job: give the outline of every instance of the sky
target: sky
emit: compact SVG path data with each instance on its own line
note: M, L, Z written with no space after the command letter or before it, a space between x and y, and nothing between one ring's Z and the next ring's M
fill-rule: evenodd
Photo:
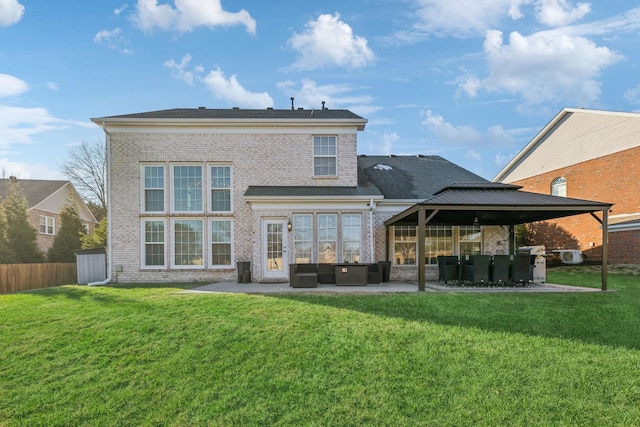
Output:
M179 0L97 1L0 0L0 176L27 179L65 179L60 169L75 144L104 142L104 134L89 118L177 108L290 108L292 96L296 108L316 108L347 109L369 120L365 130L358 134L358 154L379 155L438 155L490 180L564 107L640 112L640 1L616 0L585 2L562 0L363 0L310 2L297 0Z

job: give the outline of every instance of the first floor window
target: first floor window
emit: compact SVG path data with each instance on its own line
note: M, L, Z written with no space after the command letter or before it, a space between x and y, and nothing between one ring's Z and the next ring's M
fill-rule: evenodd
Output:
M318 263L336 263L337 231L337 214L318 214Z
M295 263L311 263L312 257L313 227L312 215L304 214L306 215L293 215L293 229L294 255Z
M482 253L481 226L459 226L460 237L459 242L460 256L465 257L474 255L478 255Z
M44 216L40 216L39 221L39 233L41 234L54 235L55 233L55 218L53 217Z
M359 263L361 259L361 240L362 218L361 214L344 214L342 217L342 244L343 262L348 263Z
M178 267L199 266L203 266L203 220L194 220L182 219L180 220L175 220L173 224L174 242L174 266Z
M417 243L417 227L413 226L396 226L394 229L394 257L396 265L416 265Z
M211 220L210 226L211 228L211 266L232 266L232 224L231 220Z
M437 257L442 255L445 256L453 254L453 227L449 226L427 226L425 232L425 264L437 264Z
M160 220L144 220L144 267L165 267L165 222Z

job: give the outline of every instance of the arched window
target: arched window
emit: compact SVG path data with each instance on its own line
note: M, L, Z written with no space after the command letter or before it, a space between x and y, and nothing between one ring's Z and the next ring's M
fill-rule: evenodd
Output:
M566 197L567 193L566 188L566 179L563 177L559 177L555 179L554 179L551 184L551 194L555 196L557 196Z

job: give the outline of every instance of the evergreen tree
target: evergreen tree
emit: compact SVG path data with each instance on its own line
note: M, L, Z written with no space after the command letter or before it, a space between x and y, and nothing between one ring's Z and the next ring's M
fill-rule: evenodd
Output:
M0 264L7 264L15 262L15 255L10 247L8 242L6 233L7 227L6 219L3 211L0 204Z
M93 233L89 235L85 235L81 237L82 245L82 249L104 248L107 244L107 218L103 217L100 221L97 227L95 228Z
M86 235L84 227L76 210L71 204L67 203L62 209L60 213L61 225L60 229L48 251L48 258L49 262L66 262L71 263L76 261L75 251L81 249L82 245L81 238Z
M28 203L21 191L18 183L12 182L9 187L6 195L1 205L6 222L6 239L9 247L15 254L14 263L34 263L43 262L43 255L38 248L36 242L37 230L28 222Z

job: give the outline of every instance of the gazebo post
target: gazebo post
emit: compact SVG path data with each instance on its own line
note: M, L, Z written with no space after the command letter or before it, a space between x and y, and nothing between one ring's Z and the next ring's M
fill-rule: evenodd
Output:
M601 290L606 292L607 288L608 259L608 210L603 210L602 227L602 279Z
M417 212L418 216L418 233L417 231L418 246L417 257L416 255L418 266L418 291L425 291L426 277L425 254L426 250L425 249L426 219L424 207L420 207Z

